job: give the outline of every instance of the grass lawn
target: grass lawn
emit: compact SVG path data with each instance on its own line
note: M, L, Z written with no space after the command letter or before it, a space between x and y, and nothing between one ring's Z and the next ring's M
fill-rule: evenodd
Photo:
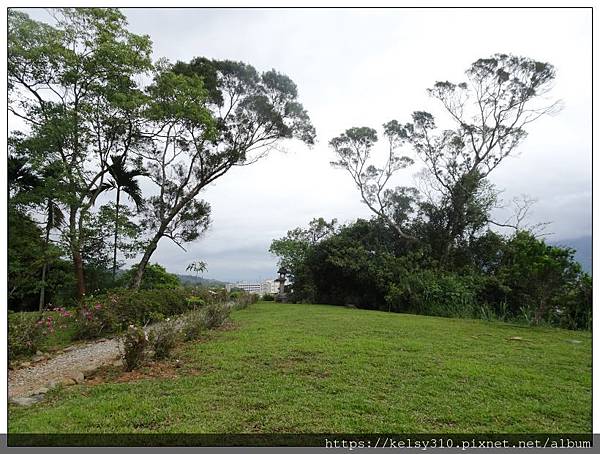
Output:
M48 401L28 408L9 407L9 432L44 433L156 432L161 433L474 433L534 433L591 432L592 397L591 333L555 329L533 328L474 320L448 319L369 311L330 306L260 303L232 314L236 329L214 332L209 341L187 344L178 353L181 362L199 369L199 374L168 378L146 379L134 382L79 385L48 394Z

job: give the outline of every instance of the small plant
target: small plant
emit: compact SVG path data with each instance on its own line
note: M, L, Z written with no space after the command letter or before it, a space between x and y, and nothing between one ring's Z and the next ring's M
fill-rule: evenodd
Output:
M167 318L165 321L154 327L150 333L149 340L151 347L154 351L154 357L157 359L169 358L170 354L177 342L178 333L174 322Z
M203 324L206 329L212 329L221 326L229 318L230 312L230 307L222 304L211 304L204 309L202 314Z
M263 295L261 299L263 301L275 301L275 296L273 294L267 293Z
M124 363L126 371L134 370L142 364L145 358L145 350L148 344L148 337L143 328L134 325L130 325L123 337L123 340L121 348L121 353Z
M190 341L198 339L203 331L204 327L203 311L199 310L193 310L188 313L185 318L182 330L183 337L185 341Z

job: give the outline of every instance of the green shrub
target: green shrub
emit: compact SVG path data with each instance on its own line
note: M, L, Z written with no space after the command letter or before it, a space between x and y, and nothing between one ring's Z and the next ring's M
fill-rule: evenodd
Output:
M179 277L174 274L168 273L164 267L156 263L154 264L148 264L145 268L140 288L143 290L164 289L177 289L181 284ZM117 284L122 287L126 287L131 281L137 270L137 265L135 265L123 273L118 279Z
M174 321L173 321L168 318L165 321L160 323L151 330L149 337L149 342L151 347L154 351L154 357L157 359L163 359L169 357L171 352L176 345L178 336L177 328Z
M131 325L125 333L122 340L121 351L122 358L124 362L125 370L130 371L135 369L143 363L145 358L145 350L148 344L148 337L143 328Z
M242 296L245 292L242 290L233 290L229 292L229 298L230 300L235 301Z
M191 295L186 299L186 303L189 305L190 309L195 309L193 308L201 307L206 305L206 302L199 296L195 295Z
M261 301L275 301L275 296L272 294L267 293L267 294L262 295Z
M212 304L204 308L202 312L203 318L202 316L203 324L204 328L208 329L212 329L221 326L229 318L230 314L230 307L223 304Z
M185 341L190 341L198 339L204 329L203 311L198 309L189 312L183 320L182 334Z
M92 339L111 333L124 331L130 325L144 325L161 321L168 317L186 312L191 308L187 300L190 295L185 289L167 289L141 290L117 289L102 295L98 295L87 298L78 313L77 319L78 329L77 337L81 339Z
M477 294L478 286L471 276L463 276L453 273L444 273L431 270L422 270L408 273L400 281L391 284L386 298L390 310L398 312L408 312L435 316L454 317L466 317L481 316L477 312Z
M10 313L8 319L8 354L11 361L18 357L31 355L36 352L44 339L45 331L45 320L40 318L39 313L19 312L17 313Z
M237 300L235 304L235 308L238 309L243 309L247 307L252 304L256 303L258 300L258 295L254 294L245 294L240 296Z
M94 301L88 300L76 311L75 322L74 338L78 340L87 340L99 338L110 334L118 330L119 322L117 315L109 305L105 302Z

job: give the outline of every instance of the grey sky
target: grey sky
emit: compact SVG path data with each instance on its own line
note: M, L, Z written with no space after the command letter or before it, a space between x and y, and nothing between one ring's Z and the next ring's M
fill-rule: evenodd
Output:
M187 61L196 56L246 61L262 71L274 68L290 76L298 85L300 97L317 130L318 143L311 149L293 142L282 144L286 153L275 153L252 166L233 169L202 194L212 204L212 226L202 239L189 246L187 254L164 238L152 260L165 265L169 271L183 273L190 262L201 259L208 263L207 277L232 281L273 277L277 260L267 252L271 239L283 236L291 228L306 224L314 217L337 218L342 222L370 216L347 175L330 167L333 155L326 142L351 126L379 127L391 119L407 122L413 110L439 111L424 91L438 80L462 81L469 63L498 52L522 55L555 64L558 76L551 94L563 100L564 108L557 116L543 118L529 128L529 136L519 148L519 156L508 159L491 175L491 181L504 190L504 200L524 193L538 199L530 220L551 222L552 241L591 235L591 9L435 9L337 10L287 9L124 9L133 32L152 36L155 57ZM410 185L419 165L406 171L396 183ZM43 18L43 10L27 11L35 18ZM508 214L498 213L499 221Z

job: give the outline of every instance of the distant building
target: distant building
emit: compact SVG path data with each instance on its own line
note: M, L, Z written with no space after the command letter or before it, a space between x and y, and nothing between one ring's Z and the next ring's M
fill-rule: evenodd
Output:
M268 279L260 283L253 282L253 283L244 282L230 283L226 284L227 291L230 291L234 288L238 288L243 290L249 293L260 294L276 294L278 291L278 283L271 279Z
M278 292L278 284L272 279L267 279L269 280L265 280L262 284L262 293L265 294L274 294Z

